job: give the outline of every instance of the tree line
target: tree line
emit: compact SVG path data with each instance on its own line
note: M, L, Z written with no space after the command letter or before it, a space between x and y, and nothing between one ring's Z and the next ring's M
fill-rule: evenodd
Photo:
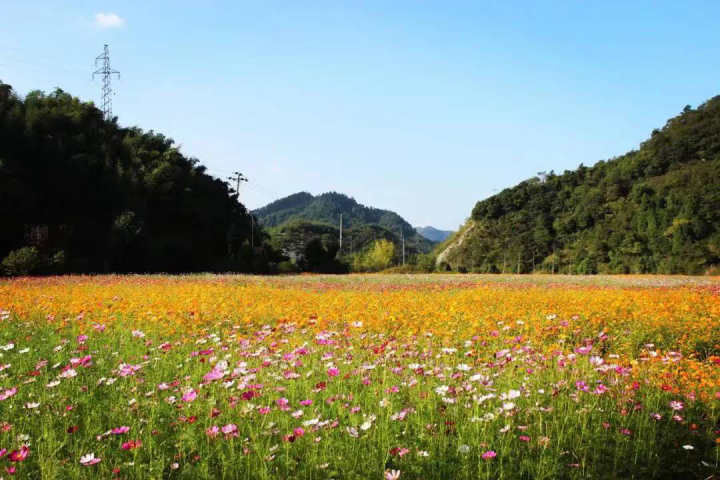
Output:
M41 273L246 271L267 272L279 258L266 243L267 235L259 228L252 229L251 216L227 183L209 175L197 159L184 156L173 140L153 131L118 126L117 119L106 120L92 103L84 102L59 89L48 94L35 90L22 98L7 84L0 83L0 254L6 274Z
M536 271L589 274L594 273L677 273L697 274L716 271L720 262L720 95L695 109L688 106L661 129L656 129L640 148L619 157L558 175L552 172L530 179L476 204L462 244L450 250L443 267L466 271L522 273Z

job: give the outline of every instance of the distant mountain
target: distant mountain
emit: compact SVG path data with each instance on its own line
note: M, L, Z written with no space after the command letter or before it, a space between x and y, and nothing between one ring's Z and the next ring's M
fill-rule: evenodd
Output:
M437 262L441 267L464 271L492 272L633 273L695 274L717 272L720 268L720 95L694 109L688 106L661 129L656 129L640 148L613 159L559 174L545 172L477 203L468 222L439 248Z
M338 192L330 192L315 196L306 192L300 192L275 201L252 212L260 224L267 228L274 242L285 251L297 251L312 238L321 237L326 240L330 238L339 238L340 215L342 214L343 238L342 255L358 252L369 246L374 240L383 238L393 241L396 245L396 252L401 253L403 236L405 241L406 255L429 252L435 244L416 232L414 228L398 214L394 212L362 205L352 198Z
M425 238L433 242L439 243L442 242L455 232L451 231L441 230L435 228L431 226L427 226L423 227L415 227L416 232Z

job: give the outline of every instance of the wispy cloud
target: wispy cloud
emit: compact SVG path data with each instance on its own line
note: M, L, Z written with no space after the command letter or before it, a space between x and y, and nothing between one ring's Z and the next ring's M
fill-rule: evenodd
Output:
M103 29L116 28L123 27L126 23L124 19L115 13L101 13L103 12L95 14L95 23L96 27Z

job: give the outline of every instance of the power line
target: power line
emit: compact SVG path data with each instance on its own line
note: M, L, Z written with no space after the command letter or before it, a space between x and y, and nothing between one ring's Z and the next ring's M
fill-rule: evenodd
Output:
M102 60L102 66L93 73L93 78L97 75L101 75L103 80L102 93L102 110L106 120L112 120L112 96L111 79L112 75L117 75L118 80L120 77L120 72L112 69L110 65L110 61L108 44L104 44L104 49L102 54L95 58L95 66L98 67L98 63Z

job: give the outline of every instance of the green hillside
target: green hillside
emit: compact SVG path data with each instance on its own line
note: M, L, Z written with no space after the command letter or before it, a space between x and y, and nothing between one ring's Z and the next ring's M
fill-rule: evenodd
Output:
M396 246L396 254L401 255L402 236L405 238L406 257L430 251L434 243L417 233L411 225L395 212L364 206L346 195L334 192L330 192L315 196L305 192L300 192L278 200L252 212L269 233L275 246L292 257L302 252L305 245L314 238L320 238L326 246L335 241L339 249L339 221L342 213L343 231L343 248L338 252L340 256L349 256L367 249L376 240L385 239L393 242Z
M520 272L541 271L571 273L704 273L720 265L720 95L695 109L687 107L661 129L656 129L640 148L619 157L558 175L553 173L530 179L476 204L468 224L438 249L438 264L445 268L486 272Z

